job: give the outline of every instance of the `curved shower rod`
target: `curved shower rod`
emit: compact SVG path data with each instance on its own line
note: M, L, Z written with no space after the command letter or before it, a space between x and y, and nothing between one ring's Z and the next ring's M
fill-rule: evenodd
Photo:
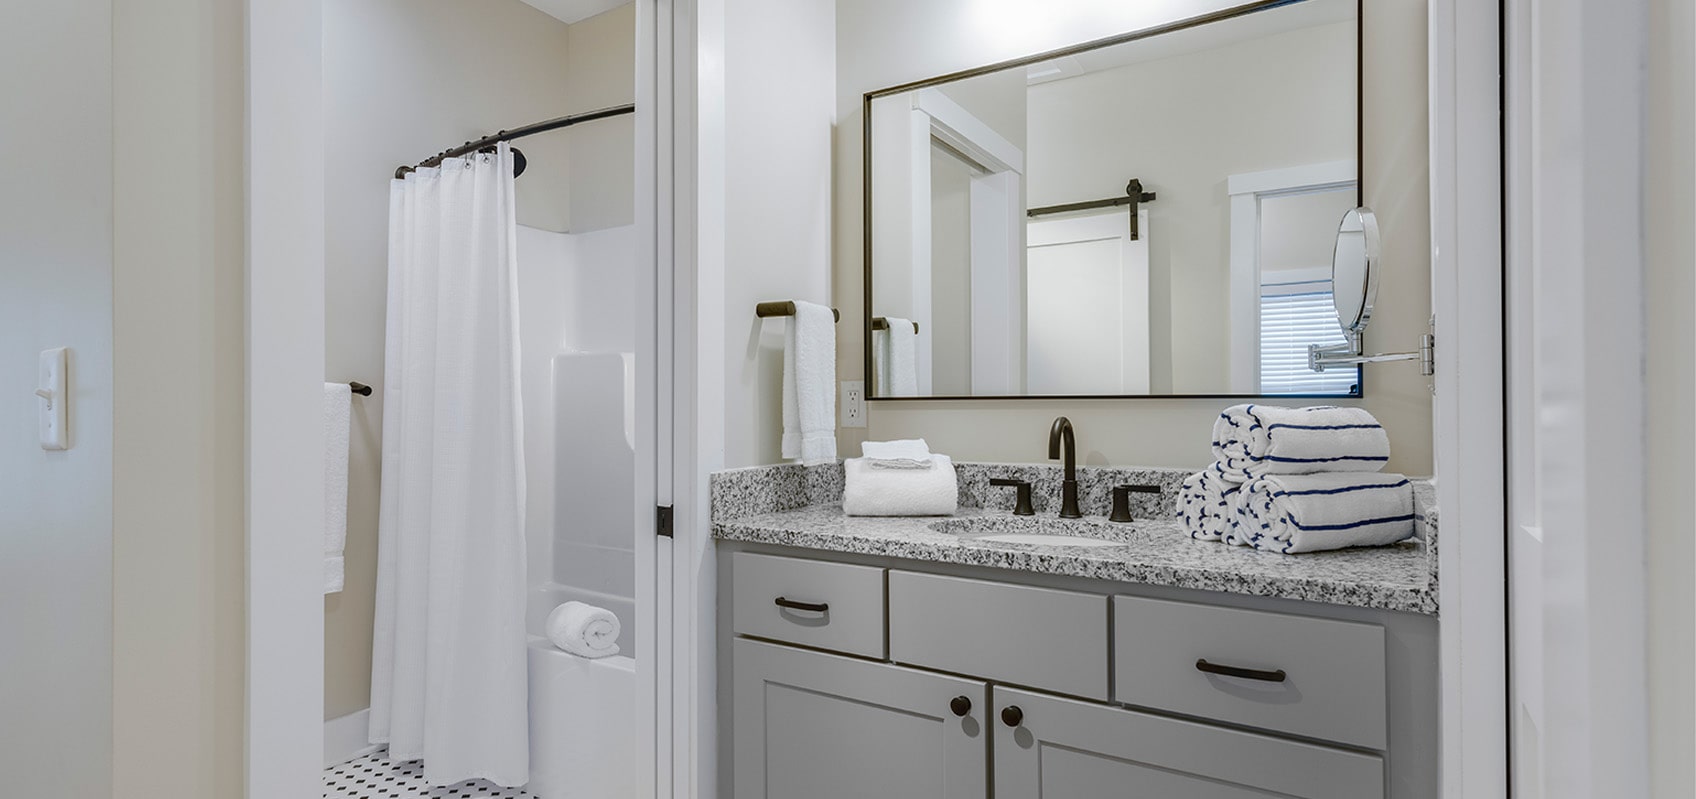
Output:
M418 169L438 166L448 159L462 156L490 148L502 141L508 141L596 120L634 113L636 109L634 102L556 118L496 133L446 150L421 162L415 166L401 166L395 171L394 178L401 179L407 173ZM514 148L514 178L523 173L526 163L524 155Z

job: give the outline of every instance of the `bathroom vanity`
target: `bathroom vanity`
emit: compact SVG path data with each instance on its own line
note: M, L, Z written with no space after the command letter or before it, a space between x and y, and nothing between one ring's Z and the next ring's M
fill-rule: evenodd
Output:
M727 797L793 797L1231 797L1274 796L1413 799L1437 794L1436 522L1427 486L1417 490L1422 541L1392 547L1286 556L1191 540L1169 514L1182 471L1079 468L1083 520L1057 520L1059 469L1048 466L960 464L961 513L948 519L844 517L838 507L841 467L783 465L718 473L713 478L714 535L718 538L721 750ZM1135 498L1131 523L1106 522L1110 487L1129 484L1159 487ZM1037 515L1014 517L1012 492L990 485L997 478L1030 482ZM1014 543L1054 535L1099 539L1097 546Z

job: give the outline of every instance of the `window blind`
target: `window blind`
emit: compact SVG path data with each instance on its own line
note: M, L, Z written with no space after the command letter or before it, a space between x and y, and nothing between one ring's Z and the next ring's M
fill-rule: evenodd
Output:
M1330 290L1294 293L1262 294L1260 310L1260 371L1261 391L1266 394L1306 393L1325 394L1348 394L1358 381L1358 369L1336 368L1321 373L1308 369L1308 347L1312 344L1326 346L1346 344L1346 340L1336 318Z

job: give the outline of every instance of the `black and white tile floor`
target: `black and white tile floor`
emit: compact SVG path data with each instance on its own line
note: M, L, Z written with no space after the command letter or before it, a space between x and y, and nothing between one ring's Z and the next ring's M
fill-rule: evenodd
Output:
M521 789L500 787L483 780L473 780L446 787L431 787L425 783L422 761L393 763L388 760L386 750L324 770L322 799L530 799L530 795Z

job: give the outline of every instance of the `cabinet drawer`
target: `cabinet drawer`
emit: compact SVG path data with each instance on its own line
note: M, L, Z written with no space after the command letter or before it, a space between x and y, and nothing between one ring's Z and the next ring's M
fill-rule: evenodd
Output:
M889 572L890 631L890 660L1095 699L1108 698L1108 604L1105 596L899 571Z
M1114 597L1115 701L1382 750L1386 748L1386 658L1383 628L1373 625L1123 596Z
M1036 799L1087 797L1182 797L1186 799L1248 799L1252 797L1299 797L1303 799L1382 799L1385 794L1385 762L1378 756L1033 693L996 686L990 711L994 729L993 764L995 795Z
M737 552L733 562L733 626L736 633L877 658L884 658L885 572L880 568Z

